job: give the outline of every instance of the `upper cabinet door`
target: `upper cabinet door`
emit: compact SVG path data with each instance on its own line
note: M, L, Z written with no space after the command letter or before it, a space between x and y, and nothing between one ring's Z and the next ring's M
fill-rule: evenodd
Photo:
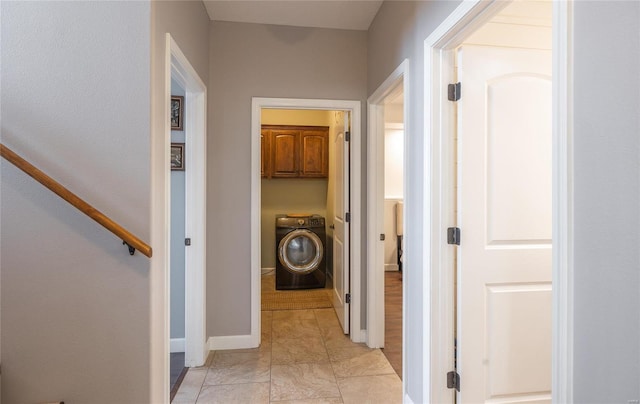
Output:
M300 130L271 130L271 165L272 177L276 178L299 177L300 141Z
M328 130L303 130L301 136L301 142L302 154L300 172L300 177L328 177Z

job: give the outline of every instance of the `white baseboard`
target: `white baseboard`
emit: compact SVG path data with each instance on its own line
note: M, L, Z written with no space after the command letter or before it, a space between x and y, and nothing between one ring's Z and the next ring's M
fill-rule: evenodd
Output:
M252 335L238 335L236 336L217 336L209 337L208 342L208 346L210 350L220 350L243 349L256 348L259 344Z
M261 275L264 275L269 274L275 271L275 268L261 268Z
M390 271L388 272L395 271L399 271L399 267L397 263L395 264L384 264L384 271Z
M183 352L185 352L185 338L174 338L170 339L170 353Z

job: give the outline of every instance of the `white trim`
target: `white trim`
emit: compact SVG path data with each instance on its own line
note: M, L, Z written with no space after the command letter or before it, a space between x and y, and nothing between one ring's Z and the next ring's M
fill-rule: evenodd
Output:
M221 350L244 349L250 349L256 347L254 343L255 339L253 335L238 335L234 336L213 336L208 338L207 345L209 350Z
M367 261L369 262L367 274L367 326L368 334L367 345L373 348L384 347L385 310L384 303L384 274L382 268L386 269L384 262L384 243L380 242L379 237L384 231L384 143L385 130L392 126L400 127L405 130L404 154L407 155L408 138L410 134L408 123L410 120L408 116L409 109L410 91L409 86L403 86L403 124L384 124L384 100L396 90L400 84L409 82L409 59L404 59L401 63L374 92L368 99L368 134L367 173L367 203L368 221L367 241ZM405 157L403 171L407 173L407 160ZM405 182L403 189L407 190L406 175L402 177ZM406 294L403 290L403 300ZM406 267L406 260L402 263ZM407 304L403 301L403 308Z
M260 152L261 112L262 108L285 109L312 109L349 111L351 115L351 145L350 149L351 167L350 177L351 185L351 248L350 261L351 291L350 318L351 330L360 330L361 296L361 236L360 232L362 220L361 215L361 107L360 101L307 99L269 98L253 97L252 101L251 150L251 294L251 334L253 346L258 346L260 342L260 295L261 291L260 280L261 268L260 245L261 186L260 169L261 156ZM351 337L352 342L363 342L362 333L352 332Z
M186 174L185 193L185 236L191 239L191 245L185 251L185 366L190 367L202 366L205 362L208 354L206 343L206 196L207 192L206 181L206 119L207 91L206 86L170 34L166 34L170 43L171 61L171 77L185 89L185 104L190 105L185 110L185 137L189 139L185 151L185 170Z
M385 263L384 266L384 271L387 272L395 272L399 271L399 265L396 263L391 264Z
M452 111L448 107L446 83L452 78L451 51L490 17L510 2L469 0L460 4L424 42L425 63L424 104L428 111L425 117L424 128L426 139L423 152L424 169L424 220L423 227L425 272L432 274L424 278L423 291L425 297L423 309L428 318L423 327L423 368L427 370L422 396L429 402L453 402L454 397L446 387L446 374L453 360L453 289L452 268L453 252L446 242L445 229L455 221L450 185L453 178L451 155L452 149L448 134L452 128ZM571 32L571 2L554 2L554 118L554 172L554 261L553 270L554 316L552 350L553 402L572 402L573 367L572 356L572 304L573 300L572 255L572 210L571 97L571 57L572 53Z
M574 329L573 306L574 299L573 232L573 13L573 2L569 1L557 1L553 3L553 162L553 241L553 283L552 372L552 403L573 403L573 333Z
M185 338L171 338L170 341L170 353L176 353L185 352Z
M414 403L408 394L405 393L403 396L403 404L414 404Z

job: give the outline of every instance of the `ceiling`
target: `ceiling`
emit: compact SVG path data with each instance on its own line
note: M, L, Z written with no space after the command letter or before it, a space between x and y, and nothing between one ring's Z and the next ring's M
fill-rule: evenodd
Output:
M203 0L210 19L214 21L223 21L253 23L307 27L360 30L367 30L382 4L382 0Z

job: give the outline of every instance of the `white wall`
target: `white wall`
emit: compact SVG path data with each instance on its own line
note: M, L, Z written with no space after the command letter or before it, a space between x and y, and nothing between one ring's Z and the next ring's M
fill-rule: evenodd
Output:
M575 383L575 403L625 403L640 399L640 139L640 3L623 1L577 1L575 5L575 141L574 145L575 195L575 303L574 355ZM624 91L612 85L612 80L624 82Z
M386 129L384 143L384 166L385 183L384 190L385 198L391 198L402 199L404 194L404 175L403 171L404 157L404 130L400 129Z
M207 331L209 336L250 335L251 315L251 295L250 236L251 101L253 96L268 97L363 100L366 92L366 33L358 31L315 29L212 21L210 33L209 127L208 140L208 250L209 256L207 274Z
M119 239L5 161L1 165L1 216L2 396L3 403L27 403L63 401L70 403L149 403L150 324L149 319L149 278L150 260L138 252L132 257ZM145 2L1 2L2 37L1 141L145 241L149 241L150 169L150 4Z

